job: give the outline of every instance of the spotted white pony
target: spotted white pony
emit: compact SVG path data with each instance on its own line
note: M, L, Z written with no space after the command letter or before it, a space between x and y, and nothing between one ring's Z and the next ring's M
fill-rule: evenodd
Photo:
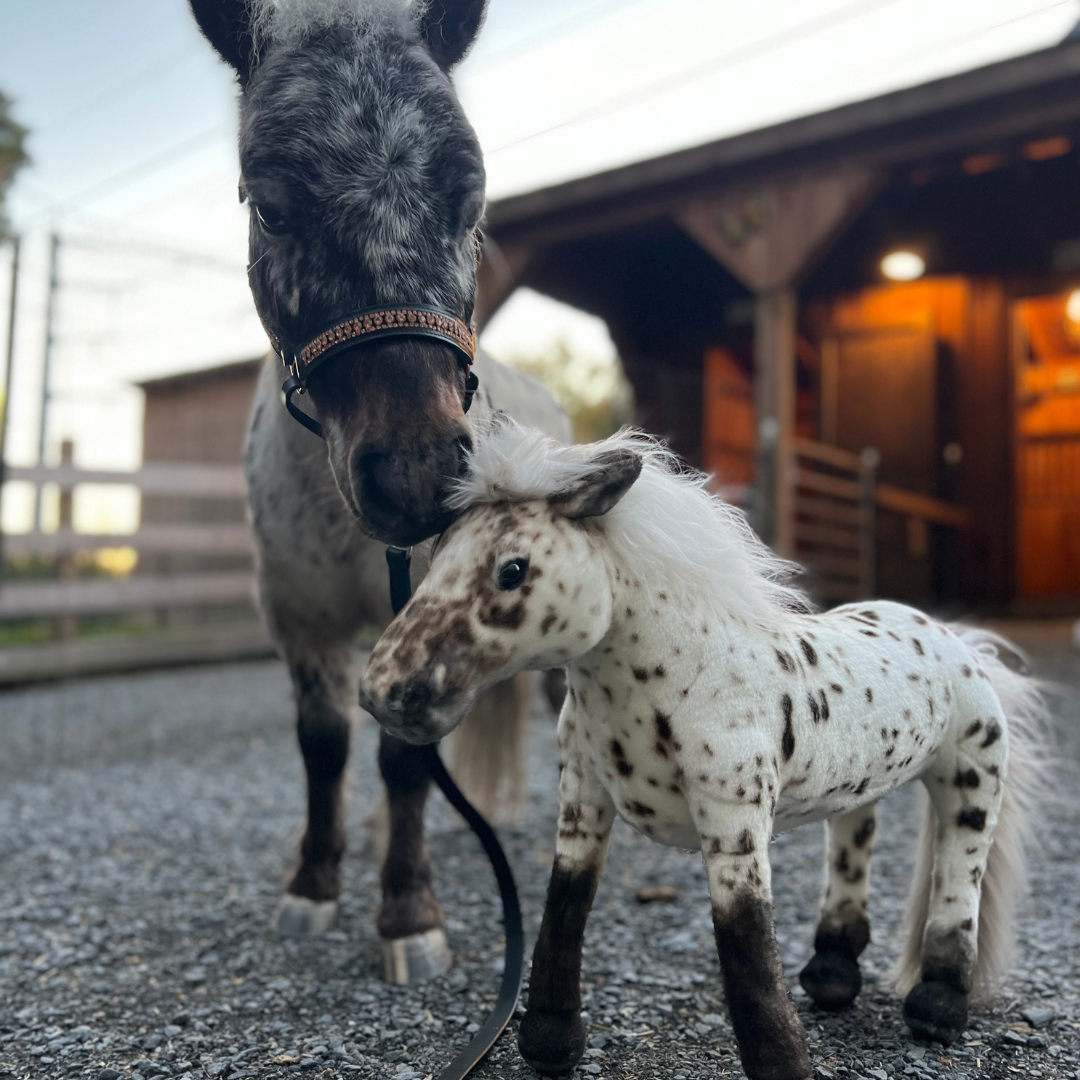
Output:
M568 693L558 726L562 770L556 855L518 1043L527 1062L542 1072L566 1072L585 1051L579 984L583 932L616 815L658 843L699 848L705 860L720 961L732 1021L746 1073L754 1080L799 1079L811 1073L806 1038L785 987L773 933L768 848L772 834L827 818L826 886L812 958L800 976L817 1004L833 1009L851 1003L861 987L857 958L870 940L867 903L877 801L910 779L921 779L932 803L909 912L908 942L898 970L906 1021L915 1035L949 1042L966 1027L969 994L992 987L1008 964L1013 903L1024 881L1024 853L1034 797L1048 781L1044 713L1038 686L998 658L1008 644L982 631L949 627L897 602L863 602L816 615L785 579L791 569L757 540L738 511L707 494L701 474L688 474L657 441L628 431L591 446L564 446L509 422L497 426L479 443L453 501L462 514L438 541L428 577L373 650L360 699L392 735L419 744L439 739L457 726L482 690L522 669L567 665Z

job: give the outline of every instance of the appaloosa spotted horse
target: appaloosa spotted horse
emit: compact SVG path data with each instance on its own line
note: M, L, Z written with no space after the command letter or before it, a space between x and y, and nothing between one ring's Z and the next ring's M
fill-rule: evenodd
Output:
M539 384L478 354L472 371L481 381L475 395L465 351L450 338L408 333L339 342L304 379L305 410L326 441L292 420L278 400L286 365L301 374L298 362L342 323L423 309L470 342L485 179L481 150L458 102L449 74L479 33L485 0L189 0L201 30L236 73L240 88L240 196L250 207L249 277L256 308L282 359L270 358L259 382L245 456L261 606L271 634L288 664L297 700L297 730L308 782L307 824L300 847L300 861L279 907L278 927L288 934L319 934L333 922L341 887L339 868L345 845L343 783L357 696L361 633L392 619L383 544L418 545L452 520L442 500L463 467L474 425L499 408L564 439L570 436L566 418ZM378 759L389 797L389 840L377 926L383 939L388 978L410 982L443 971L450 960L422 827L429 777L415 749L383 734ZM504 685L462 729L454 772L481 806L489 809L500 786L523 791L521 737L529 702ZM424 571L422 550L414 561L415 577Z
M743 1064L751 1080L797 1080L811 1072L806 1038L784 984L773 933L768 845L773 834L807 822L828 819L827 885L811 959L801 982L818 1004L834 1009L852 1001L861 987L857 958L870 940L867 904L876 802L910 779L922 780L933 808L909 912L909 938L900 970L905 1020L916 1035L948 1042L965 1030L970 993L991 986L1008 962L1013 898L1024 882L1023 857L1033 800L1048 780L1039 687L1001 662L993 635L944 625L900 603L866 602L812 615L802 595L782 582L789 569L755 538L739 512L714 498L655 441L627 432L588 447L564 447L508 422L481 441L451 502L464 514L440 537L427 578L375 648L362 680L362 702L394 736L419 744L440 738L457 725L479 690L521 668L566 664L569 690L558 728L562 770L556 855L518 1043L527 1062L545 1073L571 1069L585 1050L579 987L583 932L616 815L658 843L700 849L705 861L723 981Z

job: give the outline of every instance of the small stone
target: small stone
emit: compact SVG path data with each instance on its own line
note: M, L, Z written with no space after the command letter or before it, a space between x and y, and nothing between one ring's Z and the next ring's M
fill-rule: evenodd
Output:
M591 1063L582 1067L582 1071L590 1075L600 1075L601 1071L601 1067L595 1063Z
M590 1038L588 1045L590 1048L602 1050L607 1046L610 1037L605 1033L598 1033Z
M122 1075L118 1070L107 1067L100 1070L97 1074L95 1080L122 1080Z
M141 1043L143 1049L151 1051L160 1046L164 1040L164 1035L155 1033L145 1037Z
M166 1038L172 1038L182 1033L182 1028L175 1024L169 1024L162 1030Z
M1011 1045L1024 1046L1028 1046L1028 1041L1027 1037L1010 1030L1006 1030L1003 1034L1003 1040Z
M818 1080L834 1080L835 1074L829 1069L823 1065L817 1065L814 1071L814 1075L820 1079Z
M206 978L206 974L204 969L200 967L192 967L182 974L183 981L191 985L196 985L204 982Z
M1038 1029L1048 1026L1055 1018L1056 1014L1054 1010L1050 1008L1040 1007L1030 1007L1021 1010L1021 1016L1034 1028Z
M227 1060L212 1062L207 1068L207 1074L211 1077L215 1077L220 1075L231 1067L231 1062Z
M305 1070L317 1067L319 1063L316 1059L310 1058L304 1058L299 1063L300 1069Z
M179 1027L185 1027L190 1021L190 1015L184 1011L173 1016L170 1022L170 1024Z
M877 1068L874 1068L867 1070L866 1075L874 1080L888 1080L888 1074L885 1070Z

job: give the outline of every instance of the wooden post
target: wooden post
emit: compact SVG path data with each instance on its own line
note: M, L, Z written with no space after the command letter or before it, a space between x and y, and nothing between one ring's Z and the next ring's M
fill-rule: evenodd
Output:
M794 436L795 406L797 299L795 287L875 192L881 177L863 166L849 163L823 171L807 171L769 178L760 183L693 200L676 213L676 223L755 295L755 338L754 355L758 432L757 475L755 479L755 525L762 538L784 557L793 556L794 496L790 442Z
M759 534L782 557L793 557L793 510L794 490L789 478L791 467L791 443L794 433L795 409L795 351L797 300L794 289L780 288L758 294L755 301L754 376L758 434L755 521Z
M59 530L71 530L73 522L73 490L69 487L61 487L59 501ZM57 618L55 627L56 637L64 639L77 636L79 629L78 617L70 614L65 614ZM71 580L76 576L77 568L73 553L69 553L58 557L56 572L59 580ZM72 465L74 458L74 443L70 440L64 440L61 445L61 465Z
M881 455L875 447L866 447L860 454L859 486L860 490L859 506L860 512L860 559L862 566L862 594L869 599L876 594L876 478Z

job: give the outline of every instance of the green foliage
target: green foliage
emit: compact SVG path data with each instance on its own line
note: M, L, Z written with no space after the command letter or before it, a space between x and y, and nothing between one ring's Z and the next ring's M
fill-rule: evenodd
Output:
M9 224L4 211L4 204L8 190L18 170L28 164L30 159L25 147L28 131L14 120L11 114L12 101L0 91L0 238L6 237L9 232Z
M574 354L565 340L559 339L543 353L528 355L519 354L505 358L509 365L535 377L549 389L571 419L575 441L590 442L605 438L633 419L633 392L618 360Z

